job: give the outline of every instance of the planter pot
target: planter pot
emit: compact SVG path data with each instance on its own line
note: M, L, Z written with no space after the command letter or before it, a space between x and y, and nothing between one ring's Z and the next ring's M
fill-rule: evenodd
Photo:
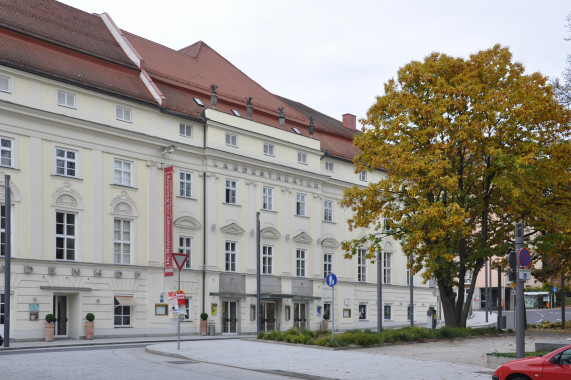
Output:
M53 323L45 323L45 341L49 342L54 340L55 324Z
M328 326L329 320L323 320L323 326L324 330L328 330Z
M200 323L200 332L201 336L206 336L207 334L207 320L201 320Z
M94 322L90 322L89 321L85 322L85 339L88 340L92 340L94 336Z

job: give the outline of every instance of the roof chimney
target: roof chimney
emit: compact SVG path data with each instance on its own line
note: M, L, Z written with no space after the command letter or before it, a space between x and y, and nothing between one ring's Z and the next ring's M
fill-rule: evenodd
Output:
M344 127L353 130L357 131L356 124L356 116L348 113L344 114L343 115L343 121L342 123Z

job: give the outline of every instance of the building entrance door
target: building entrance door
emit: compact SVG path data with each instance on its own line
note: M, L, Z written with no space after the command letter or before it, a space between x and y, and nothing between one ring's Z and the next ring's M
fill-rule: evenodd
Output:
M68 299L66 295L53 295L53 313L56 318L55 328L55 332L54 336L63 337L68 337L68 320L67 316L68 304L67 305Z
M294 327L301 328L306 328L306 323L307 319L306 312L306 304L304 303L294 303Z
M238 318L237 320L238 301L222 301L222 334L237 334L237 324Z
M261 322L261 330L265 332L272 331L276 329L276 304L273 302L261 302L261 313L262 317Z

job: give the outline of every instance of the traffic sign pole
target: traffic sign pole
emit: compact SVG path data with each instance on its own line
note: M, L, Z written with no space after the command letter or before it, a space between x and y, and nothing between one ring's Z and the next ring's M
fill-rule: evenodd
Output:
M525 320L524 287L524 283L519 277L520 266L517 266L518 275L516 278L516 356L518 359L525 357ZM523 223L516 223L515 234L515 246L516 252L520 252L519 256L521 265L521 259L525 254L522 255L524 240L524 227Z
M335 274L331 273L329 273L326 278L326 282L328 286L330 286L332 290L332 303L330 315L331 320L332 324L332 342L334 339L334 329L335 319L334 314L335 316L334 309L335 298L334 293L334 288L337 282L337 278Z

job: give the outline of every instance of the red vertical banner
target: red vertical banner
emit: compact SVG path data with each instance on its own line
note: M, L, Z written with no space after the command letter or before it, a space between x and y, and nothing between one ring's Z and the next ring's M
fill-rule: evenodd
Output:
M165 277L174 275L173 262L171 253L173 252L173 245L172 247L173 239L173 167L169 166L164 169L164 234L164 275Z

